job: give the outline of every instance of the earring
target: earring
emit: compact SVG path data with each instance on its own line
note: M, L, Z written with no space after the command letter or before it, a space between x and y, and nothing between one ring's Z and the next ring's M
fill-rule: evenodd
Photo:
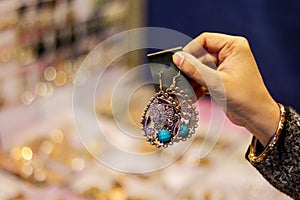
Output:
M196 110L195 106L192 105L192 101L189 97L184 91L179 89L176 85L176 79L180 77L180 70L177 75L173 77L173 81L171 85L165 91L163 88L162 77L162 73L159 73L159 91L151 99L146 107L142 116L141 122L143 131L147 141L152 145L155 145L157 148L162 147L167 147L175 142L184 141L189 138L194 134L196 129L198 125L198 114L199 114Z

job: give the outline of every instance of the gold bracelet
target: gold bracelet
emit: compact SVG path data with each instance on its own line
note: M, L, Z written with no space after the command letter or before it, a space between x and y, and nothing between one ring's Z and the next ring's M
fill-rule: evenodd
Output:
M257 141L258 141L254 135L253 137L250 146L250 151L248 157L251 163L256 163L260 162L265 158L266 158L269 153L274 149L274 147L279 139L279 137L282 131L284 124L285 120L285 116L286 112L284 107L282 104L278 103L280 110L280 119L278 123L277 129L275 133L270 140L262 153L259 155L256 154L256 149Z

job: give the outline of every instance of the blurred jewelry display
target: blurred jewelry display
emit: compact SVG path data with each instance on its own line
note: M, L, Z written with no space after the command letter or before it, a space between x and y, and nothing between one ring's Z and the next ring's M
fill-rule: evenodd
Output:
M173 77L173 83L167 89L163 90L163 82L161 73L159 73L159 89L160 89L150 101L146 107L143 114L141 123L143 127L142 128L144 131L144 135L149 143L159 148L160 147L167 147L175 142L184 141L189 138L195 133L195 129L198 125L198 113L195 108L192 104L192 101L186 93L182 90L176 86L176 79L180 77L180 70L177 75Z
M0 25L0 34L2 39L0 46L0 93L7 93L4 95L0 94L0 108L8 109L15 105L22 103L27 106L33 103L41 97L50 97L57 88L70 85L77 68L76 68L86 56L96 45L107 37L117 32L124 30L124 21L127 15L129 2L125 1L92 0L89 4L85 4L85 13L83 17L82 10L78 5L86 1L61 0L63 1L52 0L20 1L1 1L0 8L6 11L1 14ZM54 80L44 79L43 73L49 71L48 67L57 72ZM68 69L59 67L62 62L68 63Z
M88 153L72 145L67 137L67 134L57 129L52 131L50 135L37 138L26 144L21 146L15 146L10 149L9 153L0 153L0 164L1 168L18 177L29 182L39 184L63 184L67 182L69 173L83 171L86 163L90 157Z

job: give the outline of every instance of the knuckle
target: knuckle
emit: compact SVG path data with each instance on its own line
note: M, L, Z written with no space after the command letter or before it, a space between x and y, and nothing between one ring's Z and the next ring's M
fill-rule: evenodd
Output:
M206 36L210 34L209 32L204 32L200 34L205 37Z
M239 36L237 38L237 42L242 46L249 46L249 42L248 41L245 37Z
M248 40L244 37L240 36L234 36L234 40L233 38L231 45L232 44L233 47L240 51L246 51L251 48L250 47Z
M189 64L189 66L188 64L185 68L185 73L189 76L193 78L195 78L197 75L197 71L195 67L195 66Z
M213 33L209 32L204 32L200 34L199 38L206 39L210 37Z
M195 66L192 66L191 69L191 76L194 78L196 78L198 74L198 71L197 71Z

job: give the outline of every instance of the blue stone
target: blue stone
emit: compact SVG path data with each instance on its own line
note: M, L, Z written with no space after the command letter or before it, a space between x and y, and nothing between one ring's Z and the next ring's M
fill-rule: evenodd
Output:
M186 137L188 135L189 129L187 125L183 124L181 127L180 132L179 132L182 137Z
M170 131L169 131L165 129L161 130L158 132L158 140L163 143L165 143L170 142L171 138L171 134Z

